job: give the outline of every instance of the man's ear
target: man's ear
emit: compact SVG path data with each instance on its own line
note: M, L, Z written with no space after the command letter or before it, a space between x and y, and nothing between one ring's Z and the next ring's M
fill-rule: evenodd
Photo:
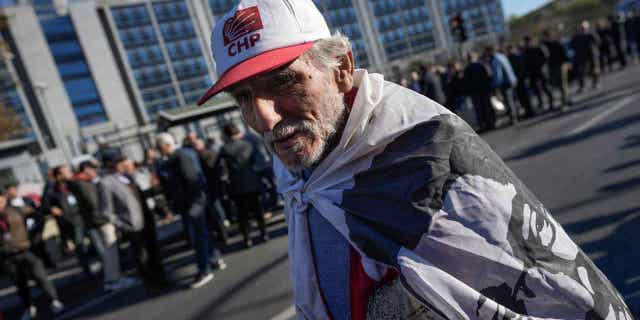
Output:
M350 50L348 53L340 57L340 64L334 71L335 80L338 86L339 92L346 93L351 91L354 85L354 62L353 55Z

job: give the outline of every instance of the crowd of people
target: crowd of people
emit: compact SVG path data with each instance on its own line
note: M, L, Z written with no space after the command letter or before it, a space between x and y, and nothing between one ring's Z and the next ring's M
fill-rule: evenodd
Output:
M47 277L47 269L56 268L56 260L48 250L43 237L45 222L48 216L54 219L59 231L60 250L63 254L75 256L84 273L89 277L96 277L90 263L95 255L102 263L104 291L119 291L142 282L146 286L163 288L174 285L164 268L162 260L163 256L156 229L157 222L170 222L180 215L186 240L194 249L198 273L190 287L198 289L213 279L213 270L226 268L220 249L228 244L230 221L237 222L246 248L253 245L249 219L256 218L260 234L260 241L269 241L265 220L265 210L277 205L270 162L267 151L259 138L243 133L236 125L229 123L223 127L227 142L221 147L210 140L208 146L194 131L188 134L179 148L173 136L163 132L156 136L156 147L146 150L144 161L136 162L126 157L118 148L99 149L95 159L81 162L75 170L69 165L62 165L52 168L41 195L19 196L18 183L9 183L0 193L0 269L14 281L24 307L23 319L33 319L38 313L27 281L33 278L50 300L52 313L56 314L65 311L55 287ZM134 262L137 276L125 276L121 254L126 254ZM121 249L126 242L130 245L125 252ZM216 234L210 238L210 229Z
M400 84L426 96L457 113L461 112L470 99L476 114L478 131L490 130L496 127L497 110L496 103L504 104L504 110L514 124L521 119L532 117L541 112L569 107L572 103L569 85L572 80L578 83L577 94L585 90L585 78L591 78L591 87L595 89L599 88L599 74L612 71L615 63L621 68L626 68L628 59L635 60L640 54L640 14L631 13L627 15L611 15L607 18L598 19L594 26L588 21L584 21L579 25L575 34L569 38L561 38L549 30L543 32L541 39L531 36L526 36L519 42L500 47L487 46L482 53L468 52L465 57L466 61L465 65L458 61L450 61L446 67L424 64L409 73L409 79L403 78L399 80ZM554 91L558 92L560 100L557 101Z

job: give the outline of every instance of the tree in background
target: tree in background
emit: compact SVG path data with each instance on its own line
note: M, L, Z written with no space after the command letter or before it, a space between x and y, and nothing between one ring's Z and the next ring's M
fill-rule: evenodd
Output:
M18 114L11 108L5 105L0 103L0 142L10 140L18 137L26 132L26 128L22 124L22 122Z

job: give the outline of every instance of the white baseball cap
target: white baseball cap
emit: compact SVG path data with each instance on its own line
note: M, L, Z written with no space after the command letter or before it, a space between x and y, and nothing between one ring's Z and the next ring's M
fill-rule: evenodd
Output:
M201 105L213 96L232 85L258 74L271 71L295 60L310 48L316 40L330 37L330 32L325 20L311 0L243 0L233 9L218 20L211 35L211 46L218 76L218 81L199 100L197 104Z

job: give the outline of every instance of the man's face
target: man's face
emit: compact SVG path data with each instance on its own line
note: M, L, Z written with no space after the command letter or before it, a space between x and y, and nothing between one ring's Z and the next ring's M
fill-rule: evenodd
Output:
M86 167L84 170L84 172L89 178L94 179L98 176L98 170L95 168L90 167Z
M7 197L10 199L14 199L18 197L18 191L17 186L9 186L7 190Z
M62 182L70 180L73 178L73 174L69 166L64 166L62 167L61 167L60 171L57 177L56 177L58 181Z
M289 65L266 74L243 81L229 90L236 99L246 122L257 132L262 135L268 148L291 170L301 170L317 164L326 154L340 136L349 113L344 103L344 89L340 90L333 70L319 68L302 56Z

